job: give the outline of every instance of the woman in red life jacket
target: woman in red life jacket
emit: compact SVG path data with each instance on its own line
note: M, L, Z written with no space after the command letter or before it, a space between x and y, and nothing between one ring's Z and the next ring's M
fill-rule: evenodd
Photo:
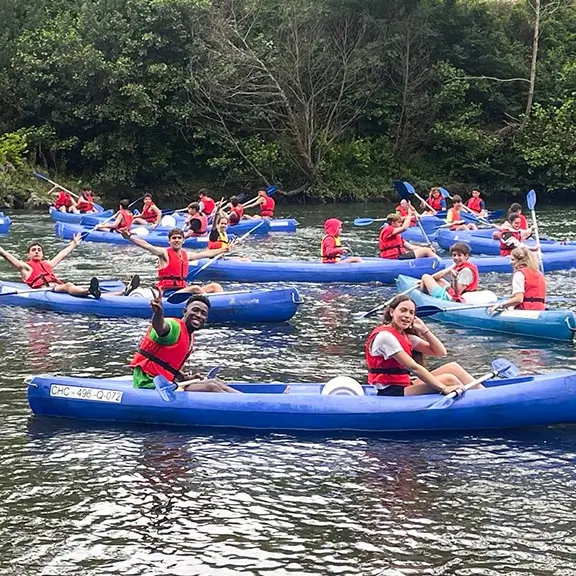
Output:
M93 198L90 190L83 189L78 200L76 204L76 209L78 213L85 214L95 213L96 209L94 205Z
M71 212L69 213L77 212L76 208L76 204L72 197L70 193L62 189L58 191L58 194L53 206L57 210L63 212Z
M546 310L546 281L544 275L540 272L536 258L527 247L519 247L513 249L510 255L511 264L514 270L512 278L512 297L505 301L490 308L490 314L499 309L511 307L523 310Z
M381 258L402 260L429 257L435 257L435 253L431 248L418 246L412 244L404 240L401 235L410 225L411 217L409 213L403 220L397 213L392 213L387 216L387 224L381 228L379 235L379 253Z
M434 215L438 212L446 209L446 201L438 188L434 187L430 190L427 202L430 207L429 209L424 203L421 203L421 207L427 209L421 214L426 215Z
M402 199L395 209L395 212L399 214L402 219L406 218L409 214L411 216L409 226L411 227L417 225L417 220L414 214L415 210L407 200Z
M342 222L336 218L331 218L325 221L324 226L325 234L321 242L321 255L322 263L334 264L335 263L357 263L363 260L358 257L348 257L342 259L343 256L350 253L350 249L342 246L340 237L342 230Z
M222 286L215 282L204 285L198 285L188 284L189 262L198 260L202 258L211 258L221 253L229 251L233 244L217 249L210 249L200 252L189 252L183 248L184 240L184 232L177 227L168 232L169 248L153 246L143 239L124 231L123 236L137 246L149 252L157 258L158 278L157 288L163 293L177 291L206 294L223 292Z
M530 237L532 233L531 229L525 230L521 230L521 218L519 214L514 212L510 214L506 221L499 230L493 234L493 237L499 239L501 256L509 256L514 248L521 247L526 239Z
M474 291L478 289L479 279L479 275L477 266L469 262L470 248L466 243L458 242L449 248L454 265L450 267L440 271L433 275L423 274L421 282L421 289L433 297L450 301L463 301L462 296L464 293ZM443 278L450 273L450 283Z
M486 216L486 208L484 200L482 199L479 190L472 190L471 194L471 198L467 199L466 206L475 213L482 216Z
M522 213L522 208L521 204L517 203L512 203L508 209L507 218L515 213L519 215L520 221L520 226L519 224L521 230L529 230L528 222L526 218Z
M29 245L27 251L28 260L24 261L20 260L2 248L0 248L0 255L20 272L21 279L31 288L49 288L58 293L65 293L75 296L86 296L90 295L97 299L100 298L100 289L98 279L94 277L91 279L89 288L80 287L70 282L64 282L55 275L54 268L76 248L81 241L81 234L77 233L67 247L60 251L56 256L49 260L45 260L42 244L35 242Z
M463 220L461 216L462 206L462 198L458 195L454 195L452 198L453 206L448 210L446 219L447 223L451 224L450 230L454 231L461 230L476 230L477 226L472 223L467 223Z
M431 372L413 359L413 352L417 351L429 356L442 357L446 356L446 348L426 324L416 317L416 305L407 295L398 295L384 312L384 324L374 329L368 337L365 347L365 353L368 370L368 383L378 387L378 396L404 396L437 393L447 394L474 380L472 376L457 363L451 362ZM417 376L417 380L410 380L411 371Z
M194 295L189 298L185 306L182 319L165 318L162 298L159 294L149 302L153 313L151 323L130 364L133 369L133 387L138 388L154 388L153 377L161 375L174 382L179 382L178 391L203 392L239 392L218 379L203 379L200 374L189 375L183 372L185 364L193 351L194 343L194 333L202 328L207 320L210 308L210 302L204 295Z
M201 189L199 192L199 202L201 211L208 217L212 215L214 211L216 206L216 202L207 194L207 190Z
M160 224L162 217L162 212L153 201L151 194L146 193L143 198L143 208L141 214L133 219L133 224L138 225L151 225L151 228L156 228Z
M121 232L125 230L129 231L133 223L134 217L133 213L128 209L129 205L129 201L125 199L119 203L119 209L113 222L109 223L102 223L95 226L94 230L107 230Z
M200 208L200 204L196 202L192 202L187 206L188 215L186 222L186 226L188 229L185 234L185 238L199 236L207 233L208 226L208 217L202 213Z

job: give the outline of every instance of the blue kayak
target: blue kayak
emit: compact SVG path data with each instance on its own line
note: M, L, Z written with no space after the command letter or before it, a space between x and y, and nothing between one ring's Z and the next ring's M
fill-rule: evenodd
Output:
M49 207L49 213L52 219L57 222L61 222L73 224L81 224L82 219L90 217L100 222L105 219L110 217L114 214L114 210L105 210L100 206L96 204L97 212L89 214L82 214L62 212L53 207Z
M499 241L494 239L484 231L477 233L474 231L452 231L445 229L440 229L436 235L436 242L444 249L448 250L456 241L464 242L469 245L473 254L500 255ZM543 253L558 252L568 252L576 250L576 244L564 244L557 242L546 241L541 243L541 250ZM535 247L536 243L531 239L523 243L530 247Z
M21 283L0 281L0 305L8 305L47 310L69 314L73 313L109 317L128 317L151 318L151 312L149 304L151 298L134 295L126 296L112 296L104 293L99 300L89 297L76 297L51 291L39 290L29 293L30 287ZM208 319L208 324L237 324L278 323L287 321L293 317L302 301L298 291L292 287L280 289L264 289L249 291L233 291L207 295L211 303L211 307ZM164 300L165 316L181 318L185 303L172 304ZM123 290L124 284L116 282L102 282L102 288L109 291ZM13 292L27 290L21 295Z
M155 390L133 389L130 377L102 379L39 375L29 381L27 394L31 410L36 415L115 423L119 422L187 427L207 427L272 431L339 433L344 432L371 433L458 431L513 428L576 422L576 371L554 373L486 381L486 389L471 390L446 408L431 408L441 397L437 395L402 397L377 397L372 387L364 387L364 396L322 395L323 383L296 384L276 383L229 383L244 394L193 392L174 392L175 400L165 402Z
M452 260L446 258L439 261L433 258L426 258L410 260L393 260L377 258L364 258L360 263L348 263L326 264L316 261L272 260L262 260L244 261L222 258L200 273L196 274L196 270L203 266L209 260L201 259L190 263L190 279L247 282L296 282L319 283L365 283L376 282L393 285L398 275L403 274L420 278L424 273L431 274L452 265ZM576 249L569 252L554 252L543 255L544 271L564 270L576 267ZM480 273L494 272L499 273L512 273L509 257L499 257L472 258L472 262L477 265Z
M435 306L445 311L430 316L431 319L444 323L470 328L552 340L572 341L576 329L576 317L571 310L554 309L541 311L529 310L508 310L501 313L489 315L487 306L465 310L467 304L438 299L426 294L417 289L409 293L410 298L416 303L417 307L428 306ZM397 281L398 292L402 292L411 287L417 282L416 278L400 275Z
M8 234L10 230L11 224L11 219L2 212L0 212L0 234Z

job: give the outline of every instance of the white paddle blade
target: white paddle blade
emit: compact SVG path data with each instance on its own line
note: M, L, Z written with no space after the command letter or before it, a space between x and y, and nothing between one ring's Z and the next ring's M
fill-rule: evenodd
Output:
M174 228L176 227L176 219L171 215L164 215L161 220L161 224L163 227Z
M359 382L352 378L347 376L340 376L332 379L325 384L322 389L322 395L341 395L360 396L364 396L364 391Z
M145 298L149 300L153 299L155 296L153 292L150 288L143 287L139 287L131 292L128 296L129 297Z
M131 230L131 232L135 235L140 237L149 235L149 230L145 227L137 227Z

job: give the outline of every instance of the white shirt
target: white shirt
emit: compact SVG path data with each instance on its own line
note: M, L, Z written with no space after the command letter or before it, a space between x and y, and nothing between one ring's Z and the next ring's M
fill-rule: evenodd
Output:
M402 346L395 335L387 331L382 331L376 335L372 342L370 350L371 355L376 356L382 356L386 360L395 354L403 350ZM423 340L416 335L407 335L414 349Z
M474 277L472 270L465 268L460 271L456 277L456 283L462 286L466 287L472 284Z
M513 275L512 280L512 295L515 295L519 293L525 294L525 277L523 273L517 270Z

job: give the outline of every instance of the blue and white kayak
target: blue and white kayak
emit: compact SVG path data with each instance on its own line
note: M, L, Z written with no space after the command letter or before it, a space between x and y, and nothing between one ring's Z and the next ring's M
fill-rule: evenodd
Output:
M10 218L0 211L0 234L4 235L9 233L11 225L12 222Z
M338 433L342 432L373 433L462 431L543 426L576 422L576 371L554 373L486 381L486 389L471 390L446 408L431 408L441 398L437 395L401 397L377 397L372 387L364 386L364 396L340 395L323 395L324 384L320 383L298 384L274 383L229 383L244 394L193 392L176 392L174 401L163 401L156 390L134 389L130 377L100 379L42 375L35 376L29 381L27 393L31 410L35 415L115 423L119 422L187 427L205 427L270 431Z
M552 340L571 341L574 337L576 329L576 315L570 310L554 309L541 311L531 310L516 310L512 309L492 315L488 314L488 307L497 303L493 302L481 308L466 309L467 304L437 299L416 289L409 293L410 298L416 303L417 307L428 306L434 306L446 311L431 315L430 319L444 323L473 329L477 329ZM405 291L417 282L416 278L400 275L397 281L397 285L399 292Z
M146 291L139 290L129 296L112 296L103 292L99 300L89 297L76 297L65 294L42 290L31 292L28 286L21 283L0 281L0 305L18 306L59 312L92 315L103 317L130 317L151 318L150 297ZM262 289L250 291L233 291L207 295L211 303L208 324L244 325L263 323L279 323L288 321L293 317L302 301L296 288L283 288L281 289ZM181 317L185 303L172 304L164 300L164 312L167 317ZM124 289L124 284L117 282L102 282L102 289L110 291L118 291Z
M100 222L103 220L112 216L114 212L113 210L105 210L100 206L96 204L97 212L89 214L82 214L62 212L53 207L49 207L49 213L52 219L57 222L61 222L73 224L81 224L83 218L89 217Z
M441 259L427 258L408 260L393 260L369 257L358 263L347 263L327 264L316 261L265 260L242 261L224 258L215 262L205 270L196 275L196 271L206 263L206 259L190 262L190 278L224 281L251 282L295 282L318 283L364 283L377 282L392 285L400 274L421 278L424 273L431 274L452 265L451 259ZM569 252L556 252L543 254L544 271L564 270L576 267L576 250ZM474 258L470 260L478 267L480 273L494 272L499 273L512 273L509 257L499 257Z
M479 231L480 233L473 231L452 231L444 229L439 229L436 235L436 241L442 248L447 250L456 242L464 242L469 245L473 254L500 255L499 241L492 238L491 234L487 236L485 231ZM563 243L551 241L542 241L540 250L544 253L557 252L568 252L576 250L576 243L571 243L563 244ZM525 241L525 245L533 247L536 245L533 240Z

